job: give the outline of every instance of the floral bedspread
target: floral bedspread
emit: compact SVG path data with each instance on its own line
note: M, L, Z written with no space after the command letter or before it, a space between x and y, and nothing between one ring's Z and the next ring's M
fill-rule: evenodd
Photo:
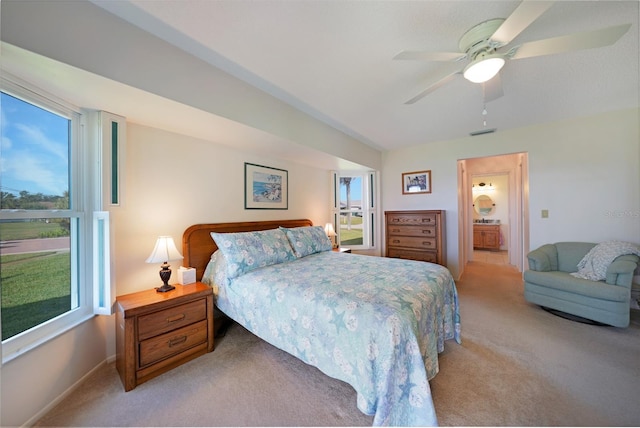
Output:
M277 347L318 368L328 375L349 383L357 391L357 407L366 414L374 415L375 426L436 426L437 420L428 381L438 373L438 353L443 351L445 340L454 339L460 344L460 325L457 292L452 276L446 268L435 264L407 260L339 253L328 251L311 255L292 261L257 269L232 280L226 280L223 269L217 269L211 262L205 273L204 282L214 283L217 289L217 306L230 317L259 337ZM218 266L225 261L219 253Z

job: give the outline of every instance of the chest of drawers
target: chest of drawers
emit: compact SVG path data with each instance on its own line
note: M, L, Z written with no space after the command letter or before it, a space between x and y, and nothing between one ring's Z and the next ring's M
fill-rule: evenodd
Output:
M138 385L183 363L213 350L213 293L210 287L201 283L176 286L176 289L165 293L159 293L152 289L117 297L116 305L117 311L116 330L116 366L126 391L133 389Z
M392 257L424 261L446 265L445 216L445 210L420 210L418 211L385 211L385 217L386 257Z

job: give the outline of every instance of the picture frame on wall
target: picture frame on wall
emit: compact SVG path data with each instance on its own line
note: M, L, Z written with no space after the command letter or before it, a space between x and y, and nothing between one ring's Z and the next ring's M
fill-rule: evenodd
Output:
M249 163L245 163L245 209L275 209L284 210L288 209L288 171L281 169L275 168Z
M402 194L426 194L431 193L432 189L431 184L431 170L427 170L421 171L402 173Z

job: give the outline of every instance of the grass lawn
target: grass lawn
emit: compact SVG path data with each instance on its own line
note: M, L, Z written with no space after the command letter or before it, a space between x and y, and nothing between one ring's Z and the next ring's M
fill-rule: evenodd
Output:
M59 223L53 222L46 223L45 221L30 221L24 222L4 222L0 223L0 241L6 241L38 238L50 236L51 233L57 234L61 228Z
M71 309L70 253L66 252L52 252L27 253L1 256L0 261L2 268L0 272L1 294L2 340L6 339L64 313Z
M363 233L361 225L363 221L362 217L351 215L351 225L356 227L349 229L347 227L347 220L346 216L340 215L340 246L357 245L363 245Z

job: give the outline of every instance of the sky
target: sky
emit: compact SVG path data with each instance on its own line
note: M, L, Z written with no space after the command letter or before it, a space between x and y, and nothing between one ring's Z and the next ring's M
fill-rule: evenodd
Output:
M0 191L17 194L21 191L25 190L32 194L56 195L60 196L69 189L69 119L24 102L3 92L0 96L0 128L1 132L0 151Z
M362 177L354 177L353 181L352 181L350 186L351 198L352 201L362 201ZM346 202L346 186L340 184L340 195L341 201Z

